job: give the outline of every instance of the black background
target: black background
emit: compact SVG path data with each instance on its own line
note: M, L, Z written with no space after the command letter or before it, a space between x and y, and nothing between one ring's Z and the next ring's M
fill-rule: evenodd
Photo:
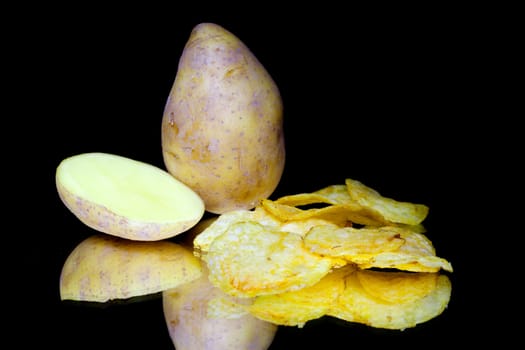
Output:
M376 7L368 9L307 9L285 14L280 7L213 10L205 7L192 11L160 7L156 9L130 6L119 8L48 8L40 16L37 8L14 25L13 30L30 29L16 41L17 79L13 86L23 97L17 104L17 121L24 125L24 153L32 156L15 160L24 166L22 175L33 179L17 195L16 208L30 208L31 217L23 216L15 247L23 247L23 260L16 267L6 302L15 301L17 306L10 325L26 331L18 342L65 347L173 349L164 321L159 296L153 296L139 302L95 305L59 301L58 280L63 262L76 244L96 232L80 223L62 204L55 190L54 172L61 159L82 152L101 151L125 156L163 167L160 140L160 126L164 105L175 76L180 55L193 27L200 22L215 22L238 36L252 51L276 81L283 98L287 159L281 182L272 197L315 190L328 185L344 183L346 176L361 181L389 198L426 204L431 208L425 224L438 255L450 261L455 270L450 276L453 288L450 304L443 314L410 330L388 331L326 318L309 322L304 328L281 327L270 349L317 348L321 339L327 348L373 345L384 341L409 348L448 343L457 336L469 341L474 335L488 337L492 331L485 331L485 316L492 307L470 288L476 285L472 256L476 256L476 241L468 231L469 223L484 220L469 205L475 201L471 173L482 153L478 145L466 137L479 138L473 125L472 106L484 102L476 93L483 82L479 75L479 43L485 36L485 27L477 26L473 9Z

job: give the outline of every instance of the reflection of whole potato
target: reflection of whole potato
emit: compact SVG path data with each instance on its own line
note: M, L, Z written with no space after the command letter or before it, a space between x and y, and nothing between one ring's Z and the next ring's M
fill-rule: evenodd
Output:
M203 273L199 278L171 289L164 290L162 294L163 310L170 337L177 350L196 350L200 349L215 350L245 349L260 350L267 350L272 343L278 329L277 325L257 318L244 309L240 304L236 306L235 299L210 283L205 267Z
M269 197L278 185L284 168L285 154L282 113L282 102L278 88L267 71L246 46L234 35L218 25L210 23L201 23L194 28L180 58L177 74L167 101L162 122L162 146L164 161L168 171L199 194L204 201L207 211L218 214L237 209L252 209L261 199Z

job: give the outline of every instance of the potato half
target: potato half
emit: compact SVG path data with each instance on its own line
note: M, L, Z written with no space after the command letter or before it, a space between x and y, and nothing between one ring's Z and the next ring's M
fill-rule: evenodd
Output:
M59 196L68 209L87 225L101 232L128 239L144 241L162 240L174 236L187 230L197 224L204 214L204 203L197 193L162 169L149 164L113 154L101 153L84 153L64 159L58 166L56 172L56 184Z
M191 250L176 243L168 241L142 242L134 241L102 234L98 234L89 237L76 246L67 258L62 268L59 285L60 296L61 300L104 302L115 299L127 299L133 297L157 293L192 281L203 275L200 260L193 255Z

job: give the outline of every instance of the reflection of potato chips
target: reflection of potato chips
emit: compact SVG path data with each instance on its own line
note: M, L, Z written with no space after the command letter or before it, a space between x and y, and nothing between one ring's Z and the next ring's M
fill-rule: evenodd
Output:
M342 268L335 269L322 278L319 282L309 287L294 291L270 295L260 296L256 297L252 305L248 307L249 312L259 318L279 325L296 326L302 327L307 321L324 316L332 307L345 288L344 284L345 276L353 272L356 268L352 265L348 265Z
M405 303L415 301L429 294L435 289L437 281L439 275L435 273L409 273L398 271L386 272L371 270L360 270L356 272L359 281L364 290L373 297L391 303Z
M281 231L279 229L248 221L231 224L226 231L214 239L203 259L208 264L210 281L227 293L236 296L249 297L259 295L274 294L303 288L315 284L335 266L339 263L339 259L326 258L310 252L305 248L301 236L293 233Z
M397 299L391 295L398 294L398 299L403 300L402 294L407 293L414 295L414 289L410 285L413 281L409 272L404 272L411 282L397 282L392 284L390 288L398 290L389 291L388 296L378 297L367 292L361 283L357 273L346 276L345 281L345 289L332 309L328 311L328 315L352 322L362 323L373 327L389 329L406 329L427 321L441 314L448 304L451 294L451 286L449 278L445 275L437 275L435 286L429 293L419 298L409 298L404 302L389 302L384 299ZM426 281L424 281L424 292L428 291ZM383 278L390 279L389 274ZM385 275L391 272L380 272ZM415 284L421 283L416 279ZM396 278L403 278L399 274Z

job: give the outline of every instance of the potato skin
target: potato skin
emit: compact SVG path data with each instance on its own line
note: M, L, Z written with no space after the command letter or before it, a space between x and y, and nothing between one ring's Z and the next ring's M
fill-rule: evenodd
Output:
M164 161L168 172L198 193L204 201L206 210L212 213L220 214L233 210L254 208L261 199L269 197L278 185L284 169L285 159L285 143L283 129L283 104L278 88L269 74L248 48L235 36L220 26L212 23L202 23L194 27L181 55L176 76L166 104L162 120L162 147Z
M72 193L58 181L56 181L57 190L59 197L64 204L81 222L97 231L122 238L139 241L157 241L169 238L175 235L186 231L198 223L199 218L189 221L184 221L169 223L162 223L135 221L115 213L103 206L84 199Z

